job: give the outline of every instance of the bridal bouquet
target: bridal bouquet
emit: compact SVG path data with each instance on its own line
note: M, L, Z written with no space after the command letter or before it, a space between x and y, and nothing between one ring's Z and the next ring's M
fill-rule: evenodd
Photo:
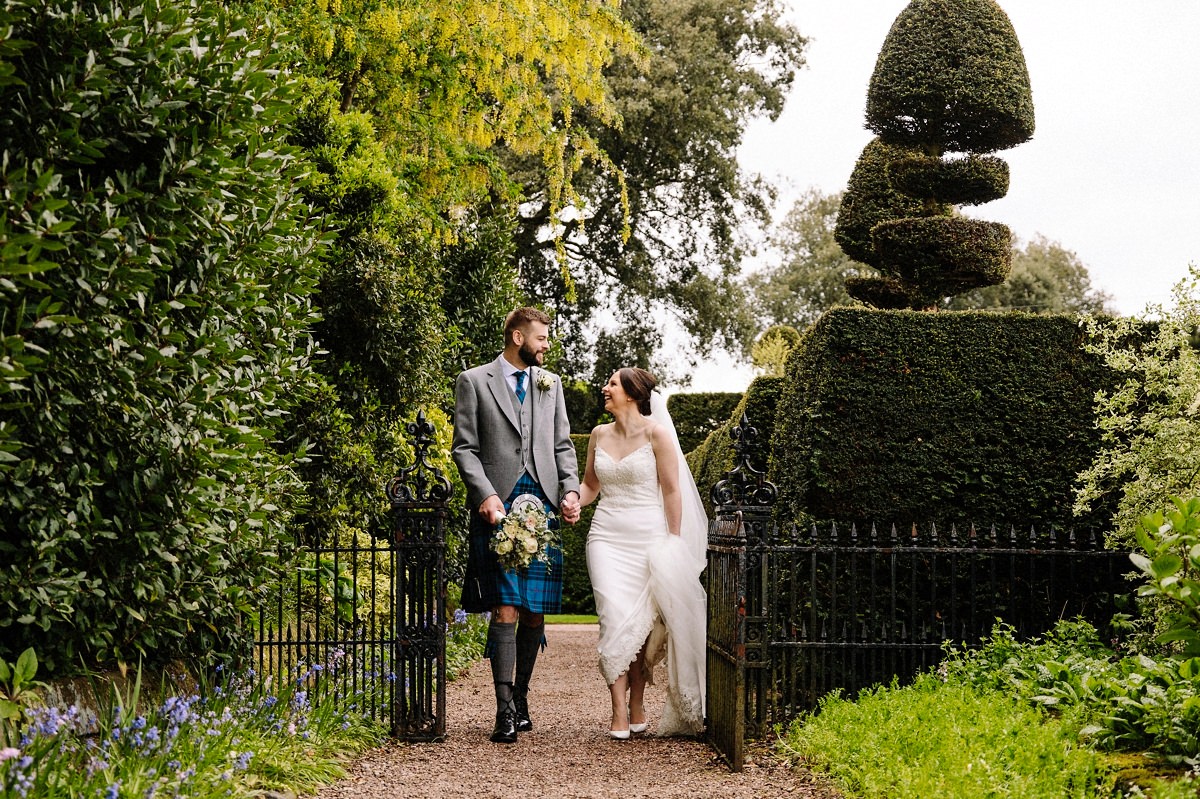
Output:
M502 568L507 571L527 568L535 559L544 562L550 562L545 547L556 543L555 535L549 526L549 518L540 499L528 494L516 497L508 513L501 521L491 539L490 546L497 555Z

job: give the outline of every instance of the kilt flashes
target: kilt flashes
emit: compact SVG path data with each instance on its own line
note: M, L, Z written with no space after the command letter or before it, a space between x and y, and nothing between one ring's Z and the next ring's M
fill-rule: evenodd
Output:
M496 555L489 547L495 527L486 523L477 513L471 513L469 544L461 606L468 612L478 613L492 610L496 606L505 605L523 608L533 613L552 614L561 612L563 569L563 555L560 547L548 546L549 563L533 560L527 569L509 572L502 570ZM526 473L521 476L509 497L504 502L505 511L509 510L514 499L521 494L533 494L542 500L544 508L550 516L549 526L553 530L559 529L559 519L541 487L530 474Z

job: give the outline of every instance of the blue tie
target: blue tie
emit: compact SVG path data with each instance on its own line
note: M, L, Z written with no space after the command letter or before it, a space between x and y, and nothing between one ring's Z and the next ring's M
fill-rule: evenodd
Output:
M520 371L516 373L517 386L515 394L522 405L526 396L526 391L524 385L524 380L526 376L526 372Z

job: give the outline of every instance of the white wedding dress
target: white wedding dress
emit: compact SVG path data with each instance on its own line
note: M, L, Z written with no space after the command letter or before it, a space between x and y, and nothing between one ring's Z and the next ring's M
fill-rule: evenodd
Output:
M665 707L657 729L658 735L694 735L702 732L705 712L705 651L706 597L698 576L703 566L681 537L668 534L652 445L650 441L620 460L614 460L602 447L595 447L593 466L600 483L600 499L587 537L587 563L599 618L599 666L609 686L626 670L646 642L646 675L652 679L653 667L665 657L668 682Z

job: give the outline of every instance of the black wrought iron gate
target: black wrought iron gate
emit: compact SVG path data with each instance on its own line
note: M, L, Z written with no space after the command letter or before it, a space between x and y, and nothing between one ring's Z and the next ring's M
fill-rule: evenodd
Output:
M745 740L761 737L768 703L768 659L766 625L771 599L766 585L762 541L767 533L776 489L749 461L749 452L755 447L758 434L743 415L740 425L732 430L737 464L711 491L715 514L710 526L705 586L708 597L707 650L707 735L712 746L735 772L742 769Z
M294 572L281 581L250 621L256 632L257 671L281 680L294 679L297 672L319 667L325 674L316 702L334 702L383 722L399 739L414 741L442 740L446 730L446 577L445 560L450 482L428 459L435 431L422 412L405 427L414 444L414 462L385 486L391 509L389 528L372 535L333 531L315 541L296 540L293 551L280 556L297 564Z
M387 493L392 505L395 557L395 651L396 695L392 727L394 736L404 740L420 741L441 740L446 733L446 575L445 568L447 504L451 494L450 482L428 462L428 451L433 441L434 427L419 413L416 422L408 425L409 434L414 436L416 462L389 483Z

